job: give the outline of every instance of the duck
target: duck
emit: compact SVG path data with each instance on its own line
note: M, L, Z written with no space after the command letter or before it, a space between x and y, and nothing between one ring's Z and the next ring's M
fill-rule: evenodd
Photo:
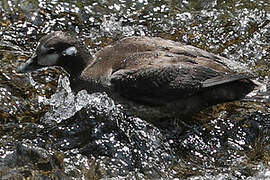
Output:
M126 37L111 44L91 55L86 46L78 39L67 32L56 31L43 36L39 41L36 50L33 56L17 68L17 73L29 73L46 67L55 66L59 66L66 71L69 75L71 89L75 92L85 89L90 93L99 92L106 92L117 104L121 104L127 111L141 118L147 119L151 121L156 121L163 119L173 118L196 113L208 107L218 104L238 100L243 98L257 86L247 75L235 72L224 63L230 61L229 59L186 44L158 37L136 36Z

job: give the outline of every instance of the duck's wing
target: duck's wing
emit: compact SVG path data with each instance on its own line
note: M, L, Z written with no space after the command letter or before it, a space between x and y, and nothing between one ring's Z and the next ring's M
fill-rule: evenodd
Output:
M233 73L220 70L221 66L215 69L210 66L206 66L205 62L200 64L193 60L184 59L182 62L174 63L168 63L150 64L147 66L138 67L135 69L121 69L113 73L111 77L111 82L117 92L124 97L142 103L154 105L162 105L168 102L175 101L175 100L192 96L224 84L244 79L246 79L246 77L242 75L238 75Z

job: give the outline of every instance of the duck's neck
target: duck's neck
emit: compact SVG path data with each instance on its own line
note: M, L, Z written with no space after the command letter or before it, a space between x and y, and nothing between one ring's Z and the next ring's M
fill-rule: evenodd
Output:
M71 87L74 92L77 92L83 89L85 89L87 83L82 77L81 79L81 74L83 71L85 69L92 59L92 57L85 47L80 44L77 44L76 47L79 48L80 48L79 54L77 54L76 58L72 57L73 56L69 57L71 59L64 59L63 63L65 68L64 68L70 76L70 83ZM68 61L68 65L67 63Z
M79 91L84 89L87 90L88 93L102 92L106 92L109 95L113 95L111 94L115 92L114 91L113 86L109 84L104 81L101 81L96 79L88 78L86 79L80 76L75 76L77 77L70 77L70 84L71 88L74 93L78 93Z
M75 59L70 59L68 62L67 59L64 63L69 62L71 64L65 64L65 69L70 75L70 85L72 90L76 93L81 90L85 89L89 92L87 93L100 92L105 92L109 94L111 94L113 90L112 91L113 88L106 78L102 79L96 79L93 77L82 77L82 73L85 68L90 64L91 64L92 57L85 47L79 46L80 50L80 54L77 54L77 58Z
M87 56L78 56L75 58L71 56L72 57L67 57L61 61L59 63L60 66L64 67L64 68L70 75L70 79L75 79L79 77L84 69L87 67L87 62L88 61L84 60L90 58Z
M88 82L79 76L75 76L77 77L70 77L70 84L71 88L74 93L78 93L80 90L85 89L87 90L89 85Z

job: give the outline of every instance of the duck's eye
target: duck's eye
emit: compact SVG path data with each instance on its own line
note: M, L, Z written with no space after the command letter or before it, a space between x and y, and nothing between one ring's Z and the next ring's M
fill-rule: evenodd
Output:
M49 48L47 52L47 54L52 54L56 52L56 49L52 48Z

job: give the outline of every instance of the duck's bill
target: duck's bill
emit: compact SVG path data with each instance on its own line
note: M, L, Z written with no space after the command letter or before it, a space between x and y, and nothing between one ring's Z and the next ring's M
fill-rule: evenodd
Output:
M43 68L41 66L37 64L37 56L35 56L31 58L26 62L17 68L17 72L20 73L25 73L32 72L38 69Z

